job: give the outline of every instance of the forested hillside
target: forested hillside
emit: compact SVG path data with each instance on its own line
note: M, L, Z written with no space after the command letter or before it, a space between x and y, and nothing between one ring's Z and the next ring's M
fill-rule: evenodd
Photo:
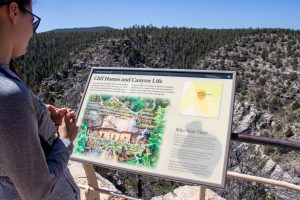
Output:
M159 29L154 27L134 27L122 30L104 29L102 31L92 31L97 29L91 29L88 31L84 30L80 32L79 29L64 30L54 31L37 34L30 43L28 54L19 60L20 65L24 67L24 74L29 84L33 88L40 83L42 79L47 77L52 74L63 70L69 63L70 54L74 53L102 39L115 38L122 38L126 40L128 44L127 48L121 53L128 58L126 66L132 66L141 67L146 66L164 68L179 68L188 69L193 67L196 61L202 58L210 52L224 45L232 42L236 37L259 32L292 32L287 30L279 30L233 29L216 30L202 29L172 28L163 28ZM116 52L119 49L115 48Z
M84 47L84 45L90 43L94 40L95 36L103 33L89 32L49 32L45 33L42 33L34 36L29 45L28 52L25 56L19 59L19 63L23 70L25 78L30 86L35 89L36 85L38 85L42 80L50 75L58 72L62 70L67 64L70 57L70 52L74 52L76 49L80 50L80 46Z

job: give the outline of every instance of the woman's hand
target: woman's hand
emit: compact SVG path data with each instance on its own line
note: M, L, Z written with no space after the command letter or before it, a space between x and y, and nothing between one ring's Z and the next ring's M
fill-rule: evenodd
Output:
M58 131L59 137L64 138L70 139L72 143L75 140L78 132L78 127L76 125L76 119L73 115L72 112L68 112L62 119L62 121L61 125L58 126Z
M70 109L64 108L58 108L52 105L48 104L46 104L46 106L48 109L49 110L52 121L55 123L58 129L59 138L60 137L64 138L68 138L73 142L75 139L78 131L78 127L76 125L76 119L75 112Z
M50 116L55 125L60 125L62 122L63 117L67 114L67 109L65 108L58 108L54 106L49 104L45 104L50 113Z

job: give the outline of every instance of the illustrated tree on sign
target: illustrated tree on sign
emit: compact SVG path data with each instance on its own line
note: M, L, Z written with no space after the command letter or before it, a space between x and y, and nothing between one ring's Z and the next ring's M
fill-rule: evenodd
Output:
M75 141L75 152L80 154L83 153L86 143L88 140L87 134L88 124L87 122L82 122L81 127L82 130L78 135Z
M159 156L161 143L162 143L162 134L164 131L165 119L166 108L163 108L159 106L156 112L156 115L154 119L155 128L151 131L150 136L148 140L149 144L145 149L142 154L141 159L141 163L143 166L154 167L155 167Z

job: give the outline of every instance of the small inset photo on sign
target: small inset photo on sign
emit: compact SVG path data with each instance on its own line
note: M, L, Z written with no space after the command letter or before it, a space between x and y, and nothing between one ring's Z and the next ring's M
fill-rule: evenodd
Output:
M218 118L220 110L220 103L222 96L222 84L218 83L196 82L186 82L184 86L183 93L181 101L180 110L180 114L190 116L196 116L212 118Z

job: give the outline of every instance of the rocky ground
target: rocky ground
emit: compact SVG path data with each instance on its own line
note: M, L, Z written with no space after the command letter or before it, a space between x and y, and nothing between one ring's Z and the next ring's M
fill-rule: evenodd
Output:
M281 35L272 34L270 35L255 35L236 39L234 43L223 47L211 53L204 59L195 64L195 68L202 69L209 69L236 70L238 74L237 83L237 89L233 121L233 132L243 132L249 134L300 141L300 104L300 81L299 77L300 71L299 60L300 56L299 39L285 37ZM122 55L122 48L126 47L127 41L120 39L104 40L92 45L88 45L74 54L72 59L62 72L52 76L42 82L39 94L45 101L49 101L58 106L65 106L77 109L91 67L128 66L128 59ZM259 146L236 142L232 142L230 147L228 169L242 173L270 178L300 185L300 157L299 152L289 151L283 149ZM214 189L218 194L227 199L300 199L300 193L258 184L250 184L243 181L227 180L225 190ZM177 183L169 183L163 180L155 181L148 177L144 177L143 184L151 181L156 183L144 187L142 199L148 199L163 193L168 193L183 184ZM120 172L116 178L120 180L122 187L129 195L136 196L138 192L136 187L137 181L135 176ZM169 199L176 198L171 195L178 194L179 189L167 195ZM146 67L141 63L132 67ZM104 178L108 171L104 171L100 173ZM189 188L190 194L198 192ZM166 189L162 187L170 186Z
M152 200L198 200L199 198L200 193L200 188L197 186L183 186L178 188L173 191L161 196L153 197ZM81 163L73 161L69 161L68 167L77 184L84 185L88 185L87 180L87 178ZM107 190L118 193L121 191L118 191L112 183L105 179L100 175L97 172L97 176L98 187ZM210 189L206 189L206 191L205 200L224 200L220 196L211 190ZM109 195L100 193L100 200L106 200L111 199L120 200L124 200L128 199L128 198L115 195ZM80 188L81 196L81 200L85 200L86 198L85 193L86 191L82 188ZM132 200L137 199L139 198L130 198Z

